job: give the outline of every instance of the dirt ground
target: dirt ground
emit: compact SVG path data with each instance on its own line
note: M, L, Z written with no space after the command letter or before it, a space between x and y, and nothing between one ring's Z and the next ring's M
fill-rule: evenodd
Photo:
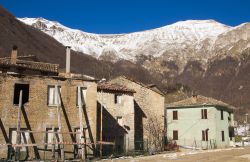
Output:
M141 157L137 157L133 158L131 157L108 160L102 160L109 162L109 161L118 162L176 162L227 162L250 162L250 147L246 147L244 148L238 148L222 149L198 151L196 150L183 150L179 152L175 153L167 153L150 156Z

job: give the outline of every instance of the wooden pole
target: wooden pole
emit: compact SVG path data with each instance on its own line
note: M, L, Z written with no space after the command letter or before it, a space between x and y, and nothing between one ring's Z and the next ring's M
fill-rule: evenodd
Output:
M59 130L57 131L62 132L62 128L61 117L61 113L60 109L61 105L60 97L59 93L60 95L59 89L57 84L55 87L55 88L57 100L57 106L58 122L58 126ZM64 161L64 146L65 145L61 144L58 146L60 147L61 155L61 160ZM60 132L59 137L60 142L63 142L63 137L61 133Z
M103 138L102 140L103 135L102 137L103 127L103 120L102 122L103 118L103 90L101 90L101 94L102 100L101 98L102 102L101 100L101 106L100 119L100 123L101 121L100 126L100 142L101 140L100 147L100 156L102 159L102 142Z
M19 100L18 115L17 125L17 129L16 134L17 132L16 140L16 144L19 145L20 145L21 141L21 134L20 130L21 124L21 117L22 109L21 111L22 107L22 98L23 92L21 89L19 96ZM16 149L15 160L18 161L20 160L20 147L16 147Z
M84 143L84 139L83 126L83 109L82 104L83 103L82 100L83 93L82 95L81 89L82 88L78 87L78 102L79 114L80 130L80 143L83 143ZM81 145L81 156L82 160L85 160L86 159L85 150L85 143L84 145L82 144Z
M55 156L55 129L56 128L52 127L52 144L53 142L52 147L52 157L54 160Z

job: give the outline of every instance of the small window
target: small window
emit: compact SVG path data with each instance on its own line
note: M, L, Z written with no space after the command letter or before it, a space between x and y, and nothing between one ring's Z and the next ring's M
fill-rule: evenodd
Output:
M178 120L178 111L173 111L173 120Z
M224 114L222 109L221 111L221 120L224 120L224 115L222 114Z
M117 104L121 104L122 99L122 95L116 94L114 96L114 103Z
M46 149L51 149L53 147L53 143L55 148L57 148L58 144L57 146L59 140L59 136L57 132L58 132L58 128L54 128L54 130L51 128L46 128L46 133L47 131L46 135L46 139L45 143L47 143L47 145L45 145Z
M208 141L208 129L206 130L202 130L202 141Z
M177 130L173 130L173 140L178 140L178 131Z
M207 119L207 109L201 109L201 118L203 119Z
M86 104L86 100L87 88L85 87L77 87L76 96L76 104L79 108L78 101L78 91L80 88L80 93L81 97L82 105L85 105Z
M29 102L29 84L15 84L14 87L14 95L13 104L18 105L19 103L19 98L21 89L23 93L22 98L22 104L26 104L24 103Z
M24 128L20 130L22 131L21 134L21 139L20 143L21 145L28 144L29 142L30 137L29 132L24 132L25 130L27 131L27 129ZM17 144L17 130L12 128L10 128L10 135L12 144ZM26 151L26 147L24 146L22 147L21 147L20 151Z
M58 102L58 97L56 92L56 88L55 85L49 85L48 88L48 105L51 106L57 106ZM61 92L61 88L62 87L58 86L60 92L59 93ZM60 98L59 99L59 104L60 102ZM60 94L58 95L60 96Z
M225 131L221 131L222 142L223 141L225 141L224 132Z
M118 117L117 118L117 123L121 126L123 126L123 120L121 116L120 116Z

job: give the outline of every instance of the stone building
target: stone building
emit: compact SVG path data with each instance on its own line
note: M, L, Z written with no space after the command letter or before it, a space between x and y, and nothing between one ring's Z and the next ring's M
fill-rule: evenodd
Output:
M204 149L223 148L231 146L234 144L234 128L235 124L234 117L234 107L223 102L210 98L198 95L195 95L190 98L185 99L177 102L171 103L166 105L166 111L165 109L167 123L166 123L168 139L176 141L178 145L186 147L190 147Z
M135 121L134 114L134 95L135 91L131 89L126 88L125 86L121 86L116 84L111 84L106 82L104 83L99 83L97 88L98 92L97 94L98 108L98 117L99 121L97 125L98 125L100 129L101 124L103 128L102 133L102 141L113 142L115 143L115 148L111 145L107 145L103 146L103 155L112 154L119 154L130 151L134 151L134 119ZM101 108L102 110L102 125L100 122Z
M135 150L141 150L149 148L159 149L162 148L164 132L164 102L165 98L163 93L154 85L146 85L144 84L124 76L120 76L113 79L109 83L115 83L120 85L125 86L136 91L134 94L134 102L135 134Z
M65 159L77 158L79 150L78 144L72 145L72 143L79 143L79 134L72 134L79 131L80 125L80 117L77 92L80 88L83 111L82 115L84 132L84 139L87 144L85 148L87 155L94 155L96 146L96 111L97 88L96 79L87 76L68 73L64 74L58 72L58 65L32 61L23 59L17 56L17 50L16 46L11 53L11 57L7 58L0 58L0 127L1 131L0 136L0 158L7 158L12 159L15 151L15 147L5 144L16 144L17 136L20 132L17 132L20 91L23 91L22 100L20 130L21 134L21 144L29 144L20 148L20 160L31 159L58 159L60 154L59 146L62 149L62 145L58 145L59 142L64 142L64 147ZM59 100L56 92L57 86L59 90ZM59 123L61 123L61 130L59 133ZM59 105L59 109L57 111L57 105ZM49 133L54 131L58 133Z

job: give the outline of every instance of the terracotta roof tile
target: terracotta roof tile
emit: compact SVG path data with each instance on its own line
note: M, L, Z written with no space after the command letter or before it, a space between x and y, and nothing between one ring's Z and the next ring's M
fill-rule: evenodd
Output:
M99 83L97 87L98 90L108 90L113 91L126 92L135 93L135 90L130 89L125 86L122 86L117 84L113 84L105 82L106 83Z
M7 58L0 58L0 66L3 67L14 67L19 68L17 67L24 68L25 68L33 70L41 71L45 72L49 72L58 73L58 69L59 65L58 64L54 64L39 62L29 61L25 60L21 60L17 59L15 64L11 63L11 59Z
M184 107L199 106L210 105L221 106L231 109L236 109L235 107L221 101L211 98L199 95L192 97L179 101L165 105L168 107L166 108L176 107L174 108L181 107L179 108Z

